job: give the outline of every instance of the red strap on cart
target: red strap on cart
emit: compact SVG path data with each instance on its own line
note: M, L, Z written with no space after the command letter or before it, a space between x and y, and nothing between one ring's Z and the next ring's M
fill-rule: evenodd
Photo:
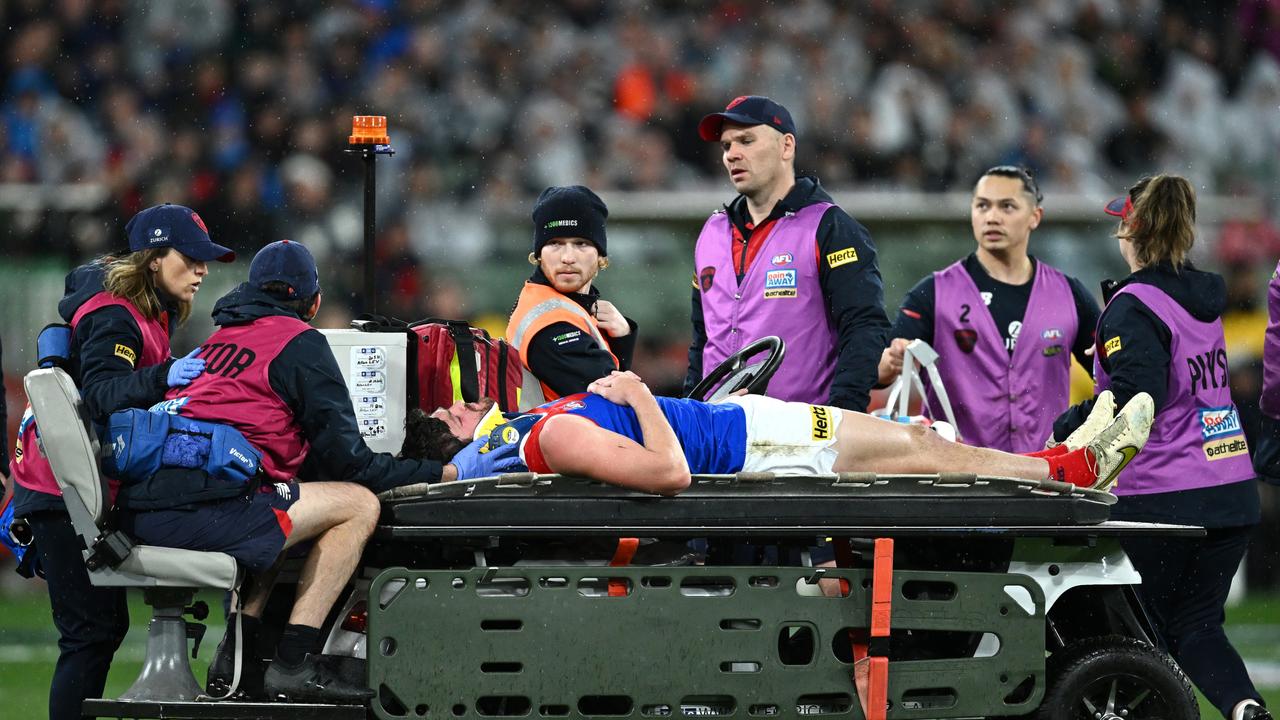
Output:
M884 639L878 645L885 649L891 633L891 608L893 592L893 538L876 538L874 549L870 638L873 644L878 639ZM866 720L885 720L887 712L888 657L879 654L867 658L870 662Z
M880 653L887 652L886 646L891 633L891 609L893 590L893 540L889 538L877 538L875 542L872 572L872 594L869 643L858 642L851 639L855 687L860 663L866 660L867 676L864 709L865 720L885 720L887 713L888 657ZM849 540L841 538L834 541L837 565L843 567L851 567L854 562ZM840 578L841 594L846 595L851 591L847 579ZM873 656L869 653L873 642L877 647L877 654Z
M619 538L615 553L610 562L610 567L622 567L630 564L638 548L639 538L626 537ZM627 593L627 586L624 580L617 578L609 578L608 583L608 597L625 597Z

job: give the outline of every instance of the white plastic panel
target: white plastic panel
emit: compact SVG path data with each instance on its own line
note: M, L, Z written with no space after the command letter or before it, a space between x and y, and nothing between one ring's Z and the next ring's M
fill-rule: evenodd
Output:
M407 408L407 336L403 333L371 333L348 329L322 329L337 361L349 390L361 432L370 448L378 452L398 453L404 441L404 425Z

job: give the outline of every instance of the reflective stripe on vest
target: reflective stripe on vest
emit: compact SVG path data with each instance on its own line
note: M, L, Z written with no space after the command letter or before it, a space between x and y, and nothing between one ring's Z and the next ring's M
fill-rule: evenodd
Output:
M518 302L508 324L506 339L518 351L524 368L529 369L528 354L528 341L543 329L555 322L566 322L589 334L603 350L610 354L615 367L620 366L607 340L600 331L594 318L579 305L550 287L526 281ZM545 399L552 400L561 397L541 382ZM584 379L584 384L596 378Z

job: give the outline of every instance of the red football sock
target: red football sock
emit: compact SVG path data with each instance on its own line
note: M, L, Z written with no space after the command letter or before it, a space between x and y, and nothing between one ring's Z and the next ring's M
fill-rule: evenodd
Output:
M1028 453L1024 453L1025 456L1032 457L1047 458L1063 454L1068 452L1068 447L1064 444L1059 444L1054 447Z
M1090 466L1094 464L1089 448L1082 448L1077 450L1043 458L1049 463L1050 471L1050 479L1066 482L1084 488L1091 488L1097 481L1097 474Z

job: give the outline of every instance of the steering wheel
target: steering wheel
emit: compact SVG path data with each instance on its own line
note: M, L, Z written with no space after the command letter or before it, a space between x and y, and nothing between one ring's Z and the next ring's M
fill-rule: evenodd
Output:
M756 340L724 360L705 376L687 396L692 399L710 402L716 402L741 389L745 389L752 394L762 394L766 391L769 381L782 363L786 350L785 342L777 336L767 336ZM768 353L764 360L747 365L747 360L767 349Z

